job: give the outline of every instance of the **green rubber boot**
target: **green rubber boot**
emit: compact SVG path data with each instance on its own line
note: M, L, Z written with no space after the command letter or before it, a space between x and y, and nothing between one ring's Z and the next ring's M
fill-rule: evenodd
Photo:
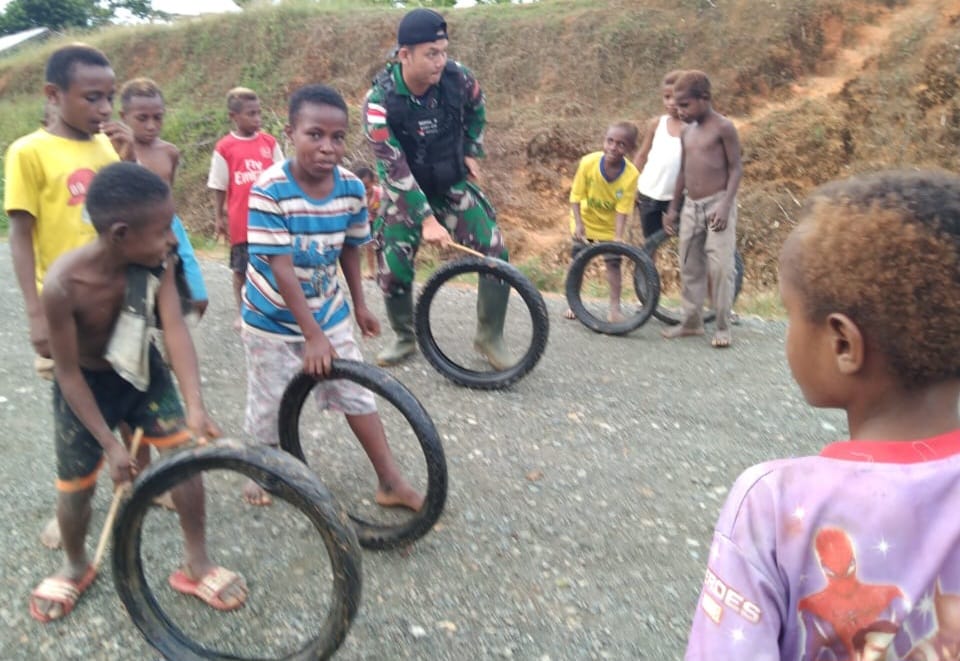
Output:
M393 344L386 347L376 356L376 363L381 366L387 366L396 365L415 353L417 348L413 322L413 293L411 289L403 294L385 297L385 304L390 324L396 336Z
M475 350L485 357L491 366L498 371L506 370L516 362L508 353L503 340L503 331L510 292L510 286L495 278L480 276L478 287L477 310L478 323L474 344Z

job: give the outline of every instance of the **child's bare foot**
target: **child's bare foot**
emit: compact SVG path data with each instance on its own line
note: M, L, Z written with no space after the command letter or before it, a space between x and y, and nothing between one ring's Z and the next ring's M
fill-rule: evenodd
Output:
M717 329L710 344L715 348L726 348L731 346L732 342L732 337L729 329Z
M234 331L239 332L241 331L242 327L242 320L240 316L238 316L234 321L232 326Z
M704 330L702 326L692 328L682 325L673 326L662 331L661 334L665 339L674 339L683 337L700 336L704 335Z
M262 487L252 480L248 480L243 489L242 496L246 503L253 506L270 506L272 503L272 499L269 494L264 491Z
M408 484L404 481L400 481L396 486L389 486L381 485L377 490L375 498L378 505L385 507L404 507L416 512L420 510L424 501L424 496L420 494Z
M568 308L564 311L563 315L563 319L571 320L576 319L576 316L572 310L572 309Z
M40 540L42 545L51 550L57 550L61 548L61 535L59 525L56 517L54 515L46 524L40 534Z
M625 318L619 306L615 307L611 307L608 311L607 318L608 323L621 323L625 321Z
M168 491L153 499L153 505L157 506L170 511L175 511L176 509L171 493Z

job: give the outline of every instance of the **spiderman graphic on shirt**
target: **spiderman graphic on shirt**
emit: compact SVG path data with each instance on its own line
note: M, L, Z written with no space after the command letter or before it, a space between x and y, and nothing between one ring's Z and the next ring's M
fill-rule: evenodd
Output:
M814 543L818 559L827 583L825 588L800 600L798 607L806 632L805 659L827 660L855 659L853 640L855 634L878 620L893 619L894 603L904 597L902 591L894 585L869 584L861 582L857 576L857 563L852 541L844 530L828 527L818 531Z

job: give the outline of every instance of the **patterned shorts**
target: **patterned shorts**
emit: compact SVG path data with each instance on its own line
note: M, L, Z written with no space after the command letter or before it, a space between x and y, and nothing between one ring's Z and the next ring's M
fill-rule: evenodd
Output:
M143 442L154 446L162 451L183 445L192 441L192 435L186 427L183 410L170 373L155 347L151 346L149 355L150 371L150 382L146 392L141 392L112 370L95 371L83 370L83 375L108 426L113 429L121 422L127 422L131 429L142 426L144 433ZM75 492L91 488L95 484L98 471L102 464L103 450L96 438L85 428L63 396L58 384L55 381L53 392L57 465L57 489L66 492Z
M261 444L278 445L278 414L283 392L290 381L303 369L304 341L290 342L266 337L244 328L242 335L246 358L248 388L245 417L245 430L250 438ZM376 399L371 391L349 380L339 379L318 382L311 391L319 408L339 411L349 415L363 415L376 412ZM349 319L325 333L340 358L361 361L363 357L353 336L353 326Z

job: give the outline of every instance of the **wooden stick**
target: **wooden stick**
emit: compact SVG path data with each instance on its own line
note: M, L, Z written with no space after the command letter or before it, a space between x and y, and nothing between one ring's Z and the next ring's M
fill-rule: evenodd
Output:
M449 246L466 253L474 256L486 259L487 255L468 247L458 243L454 242L448 244Z
M108 539L124 493L130 484L126 483L115 487L113 498L100 536L94 557L93 564L94 570L98 569L105 551ZM135 431L129 452L130 458L135 458L143 436L143 429L139 426Z

